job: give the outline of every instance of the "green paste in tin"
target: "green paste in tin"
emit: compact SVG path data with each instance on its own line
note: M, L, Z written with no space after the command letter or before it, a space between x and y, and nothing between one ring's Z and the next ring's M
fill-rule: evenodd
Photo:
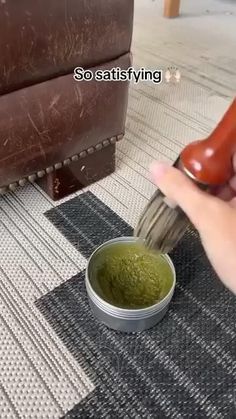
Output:
M163 255L153 253L140 244L123 242L124 243L117 243L102 249L96 254L91 271L91 283L97 294L109 303L118 307L123 308L135 309L148 307L163 299L169 292L173 283L173 273L171 268Z

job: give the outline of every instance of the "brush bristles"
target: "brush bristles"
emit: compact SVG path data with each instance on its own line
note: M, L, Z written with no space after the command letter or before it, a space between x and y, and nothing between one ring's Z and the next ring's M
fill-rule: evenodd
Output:
M181 239L190 223L189 219L187 217L179 207L171 207L165 202L165 198L160 191L156 191L144 211L133 234L146 242L145 245L149 248L162 253L169 253L176 245L180 239Z

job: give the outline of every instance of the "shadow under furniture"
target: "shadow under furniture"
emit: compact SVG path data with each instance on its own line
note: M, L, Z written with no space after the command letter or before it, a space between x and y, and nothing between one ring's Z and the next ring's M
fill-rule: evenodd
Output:
M22 0L19 4L14 2L1 2L0 7L0 48L2 65L0 69L0 194L14 190L19 186L24 186L26 182L37 182L53 200L62 198L102 178L115 170L115 154L116 142L122 139L124 135L128 96L128 82L124 81L77 81L73 78L75 67L91 70L94 75L96 70L111 70L114 66L126 70L131 64L130 52L133 24L133 0L99 0L93 1L69 0L65 3L52 0L37 2Z

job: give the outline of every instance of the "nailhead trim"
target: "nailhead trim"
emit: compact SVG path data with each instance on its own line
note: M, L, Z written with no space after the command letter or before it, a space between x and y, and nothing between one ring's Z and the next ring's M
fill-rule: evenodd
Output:
M117 140L117 138L115 137L111 137L110 139L110 143L113 144L115 144Z
M1 187L0 190L0 194L2 195L6 193L7 191L7 187Z
M8 186L10 191L15 191L17 189L18 185L18 183L11 183L13 184L9 184L9 186Z
M55 170L61 169L63 167L63 163L61 162L59 162L54 165Z
M23 178L24 179L21 179L17 182L20 184L18 185L22 187L27 183L27 179Z
M110 145L110 143L109 139L107 139L102 142L102 143L104 147L106 147Z
M19 186L22 187L28 182L32 183L36 180L43 177L47 174L53 173L52 172L60 169L63 167L68 167L72 163L78 161L78 160L94 153L94 152L102 150L104 148L114 144L119 141L123 139L124 134L119 134L121 135L114 136L99 143L93 147L89 147L88 149L83 151L78 154L66 159L62 162L58 162L53 166L48 167L44 170L39 171L36 173L29 175L27 178L23 178L18 181L5 186L0 187L0 195L3 195L9 191L15 191Z
M40 178L44 177L44 176L46 172L43 170L38 172L37 173L37 177Z
M98 143L95 147L96 151L100 151L103 147L101 143Z
M117 141L121 141L123 139L124 135L125 134L121 134L116 137L117 139Z
M36 174L33 174L29 176L28 177L29 182L33 183L37 178Z
M69 159L65 159L63 163L64 166L69 166L71 162L71 160Z
M46 168L46 173L49 174L53 172L54 171L54 167L53 166L49 166L51 167Z

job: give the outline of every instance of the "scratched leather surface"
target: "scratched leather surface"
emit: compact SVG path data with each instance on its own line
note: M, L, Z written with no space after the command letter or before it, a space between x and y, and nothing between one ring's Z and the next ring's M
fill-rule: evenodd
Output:
M129 52L132 34L133 0L19 0L0 0L0 55L1 59L0 74L0 94L6 93L10 91L60 75L71 73L75 66L90 67L109 61Z
M6 185L32 173L41 170L94 145L105 139L124 132L128 95L128 82L118 82L74 81L72 73L4 95L0 97L0 186ZM130 54L126 54L118 59L92 69L109 69L118 66L124 69L130 67Z

